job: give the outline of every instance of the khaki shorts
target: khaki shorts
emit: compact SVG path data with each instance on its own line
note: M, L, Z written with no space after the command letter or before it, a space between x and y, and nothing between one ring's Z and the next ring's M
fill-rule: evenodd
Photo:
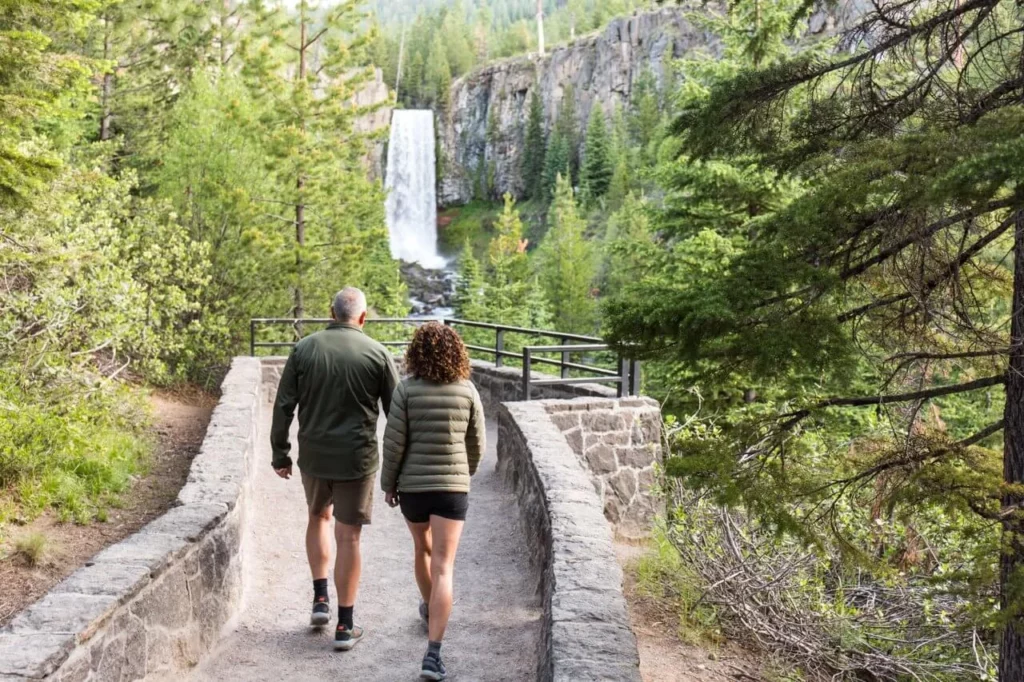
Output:
M318 478L302 473L301 477L310 514L320 514L327 508L333 505L333 516L338 522L348 525L359 526L371 523L373 494L376 476L372 475L362 479L343 481L337 481Z

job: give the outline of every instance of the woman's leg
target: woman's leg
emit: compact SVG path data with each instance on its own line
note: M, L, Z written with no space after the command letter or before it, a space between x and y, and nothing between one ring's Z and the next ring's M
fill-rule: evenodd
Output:
M431 597L431 590L432 586L430 564L431 566L432 546L431 527L429 522L421 523L414 523L406 521L414 542L414 570L416 582L424 602L429 604Z
M430 616L428 630L430 641L440 642L443 637L452 608L454 563L464 521L458 521L435 516L430 516L430 526L433 543L430 561L430 577L432 588L430 592L429 607Z

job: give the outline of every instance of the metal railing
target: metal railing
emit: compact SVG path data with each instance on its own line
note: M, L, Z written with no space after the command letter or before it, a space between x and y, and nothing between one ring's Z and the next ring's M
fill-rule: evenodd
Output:
M374 318L366 320L368 331L379 324L406 324L415 326L435 320L449 326L491 330L495 333L493 346L466 343L467 349L493 357L495 367L503 367L506 359L520 360L522 364L522 388L524 400L531 400L532 387L601 383L615 384L618 396L640 395L640 364L637 360L616 354L616 369L609 369L596 365L573 361L573 355L612 352L611 347L598 337L547 330L541 330L451 318ZM306 325L312 326L329 324L332 320L324 318L255 318L250 320L250 355L255 356L258 348L292 348L298 341L257 341L259 327L288 326L292 328L296 338L301 338ZM556 339L559 345L524 345L521 353L506 349L507 334L517 334L542 339ZM534 376L533 367L537 364L559 367L559 377L544 375L539 378ZM387 340L380 343L388 347L406 347L410 340ZM543 357L540 353L556 354L557 358Z

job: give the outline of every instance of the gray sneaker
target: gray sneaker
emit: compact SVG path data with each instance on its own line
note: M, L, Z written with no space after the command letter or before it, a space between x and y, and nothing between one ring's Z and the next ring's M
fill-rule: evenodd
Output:
M425 602L421 601L419 605L419 615L424 626L429 626L429 607Z
M331 618L331 612L329 600L325 597L319 597L313 603L310 621L311 627L322 627L328 624Z
M343 625L339 624L337 628L334 643L334 649L338 651L347 651L352 649L362 638L364 632L362 627L356 625L350 630Z
M428 652L424 657L421 668L420 678L427 680L438 681L446 679L446 669L439 655Z

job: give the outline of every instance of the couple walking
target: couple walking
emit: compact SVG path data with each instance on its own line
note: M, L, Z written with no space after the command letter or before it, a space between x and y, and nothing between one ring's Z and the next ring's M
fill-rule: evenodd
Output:
M432 322L418 328L406 353L406 378L400 381L389 351L362 333L367 311L364 293L350 286L335 295L331 310L333 322L325 329L299 341L284 367L274 407L271 437L274 470L285 480L293 474L289 433L294 411L299 408L298 465L308 507L306 549L313 580L312 626L327 626L331 617L328 589L332 514L337 550L334 575L339 605L334 647L347 652L365 635L353 616L361 569L360 542L362 527L371 522L373 489L379 465L377 437L378 400L388 416L383 442L382 489L389 507L400 507L414 542L414 574L422 599L418 612L428 629L428 643L421 670L421 678L440 681L447 675L439 652L451 610L454 561L468 507L470 481L485 451L485 422L479 395L469 379L470 365L466 347L454 329Z

